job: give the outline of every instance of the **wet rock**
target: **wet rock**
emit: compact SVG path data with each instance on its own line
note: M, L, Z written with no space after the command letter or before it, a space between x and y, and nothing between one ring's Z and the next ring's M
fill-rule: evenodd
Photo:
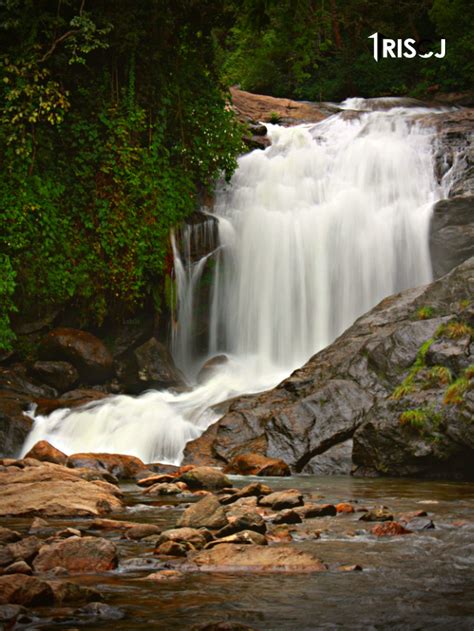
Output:
M147 576L138 580L164 581L178 580L184 577L183 573L177 570L163 570L150 574Z
M162 543L155 549L154 554L160 556L185 557L187 554L188 550L193 549L193 546L189 543L173 541L169 540Z
M32 575L32 568L25 561L21 560L13 563L9 565L3 569L2 574L6 575L9 574L21 574Z
M393 515L391 511L386 507L380 506L364 513L359 519L361 521L371 522L380 521L393 521Z
M288 508L292 508L304 505L303 497L300 491L291 488L290 490L278 491L262 497L258 501L258 505L271 508L276 511Z
M298 513L303 516L303 518L307 519L320 517L333 516L337 515L337 510L335 506L331 504L307 504L303 507L297 509Z
M181 474L178 478L178 481L184 482L190 490L198 490L202 489L209 490L220 490L232 486L227 476L218 469L210 467L194 467L194 468Z
M400 522L405 528L411 532L426 530L435 529L435 525L433 520L420 517L421 518L415 518L411 520L406 522L400 519Z
M37 606L52 605L54 602L54 594L49 584L46 582L33 577L22 574L14 574L16 575L0 576L0 604L15 604L27 606Z
M337 571L346 572L361 571L363 570L362 566L361 566L357 564L353 565L342 565L337 567Z
M266 525L265 521L261 515L253 511L245 512L236 517L228 517L229 523L223 528L216 533L216 537L220 538L245 530L251 530L263 534L266 532Z
M80 477L79 473L60 465L29 459L22 462L23 468L11 466L0 472L0 516L9 515L79 516L104 514L121 507L122 503L108 487L101 486L97 483L85 481Z
M183 514L178 521L178 526L182 527L199 528L203 527L212 530L217 530L222 528L227 525L228 521L224 510L220 503L212 494L205 497L185 510Z
M228 464L225 469L225 472L240 475L273 476L287 476L291 475L290 468L283 460L270 458L257 453L249 453L235 456Z
M360 318L332 344L312 357L305 365L270 391L234 399L225 414L199 437L185 446L184 462L228 463L238 455L251 452L285 460L294 471L311 472L313 463L332 448L352 440L352 460L356 475L450 475L471 478L474 474L472 423L452 419L447 408L442 409L447 421L437 428L444 440L422 442L419 435L408 428L400 428L400 415L404 408L390 397L409 373L423 344L434 336L441 325L452 319L463 320L472 301L474 262L473 257L433 284L408 290L385 299L368 313ZM428 306L430 318L420 319L419 314ZM427 404L433 403L433 390L426 395ZM472 417L470 402L464 414L466 418ZM440 405L445 386L437 389ZM331 474L333 462L325 472ZM413 401L413 408L419 407L419 402ZM318 463L318 473L324 472Z
M39 397L55 397L59 393L53 388L46 385L38 385L29 378L25 366L21 364L16 364L12 367L0 367L0 390L11 394L15 394L20 396L25 395L32 401Z
M173 495L177 495L183 492L183 489L175 483L159 483L147 488L143 493L149 495L168 496Z
M210 622L201 624L201 623L194 625L190 628L190 631L257 631L255 628L238 622L226 621L220 622Z
M87 405L96 403L102 400L108 396L106 393L88 388L80 388L64 393L58 399L39 398L35 400L37 404L36 413L43 415L48 415L57 409L69 408L68 409L80 407Z
M163 531L158 538L156 543L158 547L162 544L168 541L188 544L198 550L204 547L213 538L210 532L204 529L199 529L187 527L180 528L176 528Z
M252 571L274 573L285 572L304 573L326 571L326 567L320 560L311 553L300 550L293 546L284 545L266 546L255 545L221 544L209 550L203 550L192 558L193 565L202 571L214 571L247 572Z
M243 498L251 497L255 497L257 498L271 494L273 492L270 487L262 483L258 482L254 482L241 488L241 489L234 493L220 500L223 505L233 504L237 502Z
M67 460L67 455L57 449L48 442L43 440L36 443L25 456L25 458L33 458L42 461L65 465Z
M54 543L42 547L33 564L34 570L38 572L46 572L57 566L64 568L71 573L80 573L109 571L117 567L117 553L116 546L110 541L100 537L73 537Z
M37 554L41 546L41 541L35 536L29 536L15 543L11 543L6 546L12 557L13 561L23 561L30 563Z
M302 519L300 515L294 510L289 509L282 511L278 514L272 520L274 524L294 524L301 523Z
M228 359L227 355L221 354L213 357L205 362L199 371L197 378L197 382L200 384L205 382L213 376L224 364L228 363Z
M411 531L407 529L398 522L390 521L385 521L384 523L378 524L371 529L371 533L378 537L391 536L395 536L409 534Z
M75 603L96 601L101 599L101 595L98 590L92 588L68 581L58 580L49 580L47 581L53 592L56 604L71 603Z
M336 506L336 510L338 514L341 513L354 513L355 511L353 505L349 503L343 502L342 503L338 503Z
M73 613L99 620L119 620L125 617L125 613L121 609L99 602L92 602L77 610Z
M26 614L27 610L26 608L19 605L15 605L0 605L0 623L7 623L14 624L16 619L21 615ZM4 628L8 629L11 627L7 626Z
M154 535L160 535L161 530L158 526L151 524L140 524L129 528L126 532L126 539L138 540Z
M69 328L58 328L50 331L46 337L41 341L39 350L40 358L46 360L63 360L71 363L78 371L82 380L87 383L100 383L113 376L113 357L101 340L89 333L81 330Z
M65 392L72 389L79 379L79 374L75 367L68 362L60 361L37 361L30 367L30 373L41 382L46 384L54 388L60 392Z
M217 545L228 544L240 544L267 545L267 540L265 536L253 530L243 530L224 537L220 537L206 544L205 549L210 549Z
M15 393L10 391L0 390L0 454L12 456L18 454L26 438L32 427L33 423L32 419L24 414L26 410L31 407L32 401L32 397L28 395Z
M3 545L19 541L23 536L17 531L12 530L8 528L0 527L0 545Z
M142 472L147 470L146 466L139 458L132 456L120 454L99 453L78 453L68 457L67 462L67 466L71 468L79 468L84 467L101 471L106 470L118 479L133 479Z
M168 483L172 483L175 479L175 475L163 474L158 475L148 476L137 480L137 485L141 487L146 488L151 487L157 484Z

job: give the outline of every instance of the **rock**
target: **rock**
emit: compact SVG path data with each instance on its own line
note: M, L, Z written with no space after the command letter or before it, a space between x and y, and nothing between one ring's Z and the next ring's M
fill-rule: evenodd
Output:
M159 342L154 336L133 351L133 356L126 362L117 368L118 376L131 392L139 392L151 388L160 389L185 385L185 380L181 372L177 369L169 352L165 345Z
M188 544L198 550L202 548L213 538L210 532L204 529L200 529L185 527L180 528L176 528L163 531L157 541L157 546L169 541Z
M267 545L267 540L265 536L253 530L243 530L224 537L220 537L206 544L205 549L209 549L217 545L228 544L244 544L263 545Z
M89 617L98 620L119 620L125 617L125 613L118 608L99 602L92 602L75 611L74 614Z
M213 494L205 497L185 510L183 514L178 521L178 526L182 527L199 528L203 527L212 530L217 530L222 528L227 525L228 521L223 508Z
M0 367L0 391L7 392L11 394L24 395L28 396L30 401L34 401L37 397L55 397L58 393L54 388L44 385L37 385L30 380L27 374L26 366L20 364L16 364L11 367Z
M27 613L27 609L19 605L0 605L0 623L10 623L10 625L14 624L16 620L19 616ZM9 629L13 627L10 626L5 626L5 629Z
M229 523L216 533L216 537L220 538L245 530L251 530L263 534L266 532L266 523L262 516L256 512L252 511L247 511L236 517L228 517Z
M278 491L262 497L258 501L258 505L272 508L274 510L278 511L287 508L292 508L304 505L303 497L300 491L293 489L288 489L290 490Z
M48 583L39 579L22 574L14 574L16 575L0 576L0 604L5 604L9 603L27 606L39 606L52 605L54 602L54 594Z
M176 484L172 483L159 483L147 488L144 492L144 494L151 495L164 495L162 496L177 495L182 493L182 488Z
M21 560L20 561L16 561L3 569L2 574L6 575L9 574L21 574L32 575L32 568L25 561Z
M30 367L30 373L41 382L46 384L54 388L60 392L65 392L72 389L72 388L79 378L79 374L72 364L62 361L37 361Z
M362 566L361 566L357 564L353 565L342 565L337 567L337 571L346 572L361 571L363 570Z
M133 479L141 473L147 470L145 465L139 458L132 456L120 454L98 453L77 453L69 456L67 460L67 467L74 468L86 467L88 468L107 471L119 479Z
M243 498L250 497L254 497L258 498L273 493L272 489L268 486L259 482L255 482L241 488L241 489L225 498L221 498L220 502L224 505L232 504L237 502Z
M189 549L193 549L191 545L187 543L174 541L169 540L162 543L155 549L154 554L161 556L184 557L186 556Z
M37 414L48 415L57 409L67 408L70 409L80 407L102 400L108 396L106 393L88 388L79 388L62 394L59 398L55 399L40 398L36 400L37 405L36 412Z
M87 537L71 537L61 541L45 545L41 548L38 555L34 561L33 565L35 572L46 572L58 566L64 568L70 573L81 573L109 571L117 567L118 562L116 546L110 541L102 538L86 536Z
M35 536L29 536L15 543L11 543L6 546L7 549L11 555L13 561L23 561L30 563L37 554L41 545L41 541Z
M151 487L157 484L168 483L172 483L175 479L175 475L163 474L148 476L144 478L137 480L137 485L146 488Z
M439 278L460 264L474 255L474 195L438 201L434 208L430 229L430 250L435 278Z
M196 379L199 384L206 382L210 378L215 374L217 370L221 368L224 364L228 363L228 359L227 355L221 354L213 357L205 362L199 371Z
M21 462L25 465L21 469L15 466L8 466L5 471L0 471L0 516L10 515L15 516L25 515L62 516L100 515L122 507L122 503L110 489L81 479L79 473L60 465L30 459Z
M312 357L307 363L270 391L235 398L221 418L195 440L188 443L184 451L184 463L201 462L208 464L230 463L236 456L250 452L284 460L294 472L332 473L335 457L346 463L350 446L355 475L410 475L473 478L474 425L467 420L473 416L471 402L462 407L442 405L446 384L417 393L422 405L433 406L434 399L446 423L438 423L437 435L441 440L424 440L411 427L400 427L400 415L407 406L407 400L395 400L392 395L412 370L422 346L436 335L442 325L452 320L469 321L474 287L474 257L435 282L387 298L358 320L330 345ZM344 445L341 453L334 452L324 472L322 456L338 445ZM472 363L471 348L463 360ZM420 401L413 399L412 408L420 407ZM421 319L420 313L430 314Z
M101 599L101 594L95 589L68 581L58 580L48 580L47 582L52 589L56 603L61 605L64 603L74 603L96 601Z
M393 514L387 507L381 506L374 509L368 511L363 514L359 519L361 521L371 522L380 521L393 521Z
M161 530L158 526L151 524L140 524L129 528L126 532L126 539L139 540L152 535L160 535Z
M8 391L0 390L0 454L7 456L14 456L18 454L26 438L32 427L33 423L32 419L25 415L25 410L31 407L32 401L32 397L24 394L18 394Z
M260 454L254 453L248 454L241 454L234 457L225 468L225 472L240 475L273 476L287 476L291 475L289 466L283 460L269 458Z
M284 545L264 546L256 545L222 544L208 550L203 550L192 558L192 564L202 571L235 572L242 572L247 573L252 571L268 573L286 572L291 573L304 573L326 571L326 566L311 553L300 550L293 546Z
M69 362L77 369L82 380L87 383L100 383L113 376L113 357L101 340L89 333L81 330L69 328L58 328L50 331L40 343L39 352L40 358L46 360L63 360Z
M355 511L353 505L349 503L343 502L342 503L338 503L335 508L338 514L341 513L354 513Z
M379 537L388 536L395 536L408 534L411 532L399 523L392 521L385 521L384 523L378 524L371 529L371 533Z
M178 580L184 577L183 573L177 570L162 570L151 574L138 580L164 581L174 580Z
M65 465L67 461L67 455L57 449L48 442L43 440L36 443L25 456L25 458L33 458L42 461Z
M435 525L431 519L421 518L415 518L407 522L400 520L400 522L405 528L411 532L425 530L435 529Z
M0 545L3 545L19 541L23 536L17 531L12 530L8 528L0 527Z
M272 520L274 524L296 524L302 522L302 517L294 510L288 509L282 511L278 514Z
M331 516L335 516L337 513L337 509L334 505L330 504L306 504L304 507L297 509L299 514L303 516L306 519L321 517Z
M208 467L196 467L181 474L177 479L177 480L185 483L190 490L197 490L201 489L210 490L220 490L232 486L229 480L219 469Z

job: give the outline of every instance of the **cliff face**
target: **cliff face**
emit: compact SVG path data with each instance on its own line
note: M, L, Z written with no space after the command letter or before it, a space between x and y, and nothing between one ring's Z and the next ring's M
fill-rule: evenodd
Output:
M403 475L465 477L473 477L474 423L474 385L472 329L474 325L474 257L433 283L389 297L360 319L332 344L316 355L273 390L256 395L239 397L231 403L228 412L199 438L186 446L185 462L221 464L242 453L255 452L286 460L295 472L346 473L352 471L364 475Z

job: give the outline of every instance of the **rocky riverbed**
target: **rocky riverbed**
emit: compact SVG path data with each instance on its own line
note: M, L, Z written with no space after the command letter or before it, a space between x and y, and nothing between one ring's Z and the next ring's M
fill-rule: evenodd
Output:
M114 628L213 629L261 629L368 628L389 625L402 628L415 624L420 628L473 628L472 536L474 531L474 487L473 483L402 481L390 479L366 480L343 477L288 476L282 464L279 477L236 476L214 468L146 465L130 457L84 454L57 462L61 453L41 443L24 460L3 460L0 466L0 618L6 629ZM277 460L265 464L277 467Z

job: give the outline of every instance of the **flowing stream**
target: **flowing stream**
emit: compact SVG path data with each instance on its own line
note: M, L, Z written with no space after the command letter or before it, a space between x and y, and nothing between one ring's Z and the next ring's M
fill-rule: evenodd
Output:
M189 392L149 391L137 397L121 395L76 411L59 410L46 417L38 416L23 449L24 454L38 440L45 439L66 453L96 451L136 455L146 462L179 463L185 443L194 438L219 417L211 406L239 394L256 392L273 387L316 352L325 347L359 316L389 294L431 281L431 266L428 246L429 226L433 203L445 195L434 176L434 131L416 121L433 110L403 107L396 101L383 104L383 110L367 111L367 100L352 98L342 105L342 111L318 123L287 128L268 124L271 146L264 151L256 150L240 158L238 168L229 185L220 184L213 212L218 221L218 245L198 261L191 261L189 244L193 227L182 242L174 241L175 266L178 289L178 326L174 332L172 349L176 361L193 387ZM205 273L210 275L210 288L203 308L208 325L198 350L195 343L198 326L197 304ZM220 356L203 383L198 381L199 370L207 359Z

